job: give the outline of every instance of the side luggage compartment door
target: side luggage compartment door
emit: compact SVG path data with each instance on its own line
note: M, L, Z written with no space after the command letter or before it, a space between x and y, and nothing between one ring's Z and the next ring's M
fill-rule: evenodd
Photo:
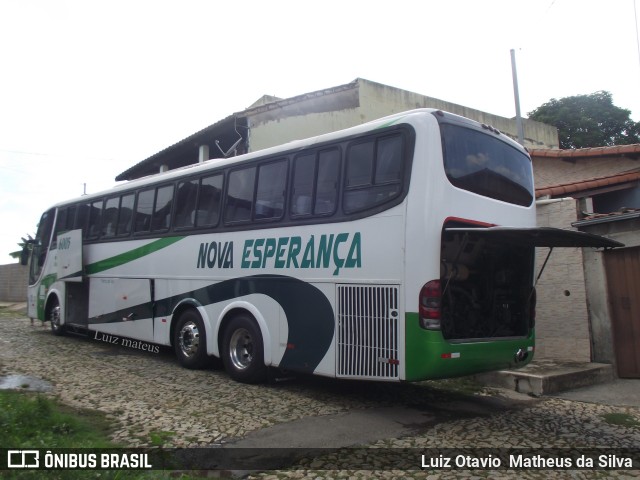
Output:
M67 282L82 282L83 278L82 253L83 248L82 241L82 229L77 229L58 234L57 238L56 259L57 279Z
M83 329L87 329L88 295L88 283L83 275L83 254L82 229L76 229L57 234L55 256L55 264L57 279L64 282L65 299L64 304L64 323L73 326Z
M153 342L153 305L152 300L153 288L153 281L148 279L93 277L90 280L89 307L89 329L99 332Z

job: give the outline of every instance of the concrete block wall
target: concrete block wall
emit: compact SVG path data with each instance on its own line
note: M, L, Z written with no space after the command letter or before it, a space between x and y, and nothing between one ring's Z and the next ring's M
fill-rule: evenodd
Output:
M491 114L434 98L361 79L331 93L289 103L285 101L277 108L265 111L246 112L249 129L249 150L254 151L291 141L351 127L392 114L418 108L437 108L470 118L493 126L513 138L517 137L515 120ZM557 129L549 125L525 119L525 146L532 148L558 148Z
M362 79L358 79L360 94L360 102L361 110L370 119L379 118L390 114L417 108L435 108L466 117L492 126L513 139L517 139L517 127L515 119L503 117L435 98ZM557 128L552 126L523 118L525 138L525 146L529 148L542 148L553 149L559 146Z
M535 358L539 360L548 359L567 361L591 362L591 346L583 261L583 253L581 248L555 248L537 286L536 347ZM537 224L542 227L553 227L567 229L576 219L576 200L570 198L537 206ZM539 248L536 253L537 275L548 253L548 248Z
M9 302L27 302L27 296L28 267L17 263L15 264L0 265L0 301Z

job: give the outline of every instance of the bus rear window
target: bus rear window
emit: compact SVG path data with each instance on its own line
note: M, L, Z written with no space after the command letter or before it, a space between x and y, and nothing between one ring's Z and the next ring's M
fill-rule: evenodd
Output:
M450 182L456 187L502 201L523 206L530 206L533 200L533 173L530 159L522 152L489 134L452 124L441 124L443 150L445 171Z

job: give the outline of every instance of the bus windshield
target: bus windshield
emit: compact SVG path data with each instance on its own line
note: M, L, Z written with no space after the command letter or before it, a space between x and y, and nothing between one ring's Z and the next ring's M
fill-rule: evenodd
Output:
M29 274L29 284L31 285L35 283L41 274L47 255L49 247L55 214L55 209L51 209L43 214L39 223L33 248L32 257Z
M441 127L445 172L450 182L455 186L481 195L521 206L530 206L534 198L533 191L532 166L529 158L522 152L495 137L479 131L457 125L442 123Z

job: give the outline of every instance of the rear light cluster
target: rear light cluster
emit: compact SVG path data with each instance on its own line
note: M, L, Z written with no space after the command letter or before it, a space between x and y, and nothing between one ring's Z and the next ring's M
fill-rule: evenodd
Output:
M432 280L424 285L420 291L419 298L419 312L420 326L425 329L432 330L440 330L441 326L441 284L440 280Z

